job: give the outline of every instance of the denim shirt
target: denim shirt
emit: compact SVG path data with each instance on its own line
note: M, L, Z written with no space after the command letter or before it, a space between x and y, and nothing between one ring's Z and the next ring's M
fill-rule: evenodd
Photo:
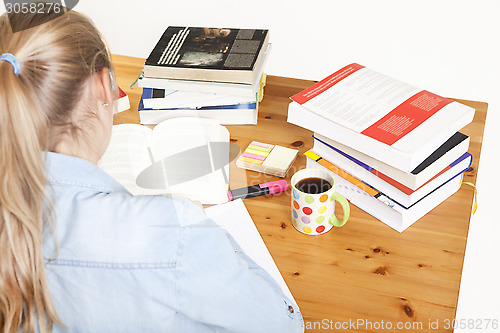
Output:
M286 332L303 332L303 319L296 305L284 296L280 288L268 274L245 255L231 237L203 214L202 210L188 200L166 196L133 196L122 186L91 162L62 154L47 153L47 165L48 189L54 200L56 214L53 229L47 227L44 240L44 253L46 260L46 273L52 298L58 314L66 327L55 325L54 332Z

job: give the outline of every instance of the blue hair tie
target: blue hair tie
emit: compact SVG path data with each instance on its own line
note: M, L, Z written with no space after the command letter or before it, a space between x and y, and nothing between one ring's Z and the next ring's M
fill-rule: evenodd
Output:
M5 53L0 56L0 61L5 61L9 62L12 66L14 70L15 75L19 75L20 71L20 65L18 61L14 55L9 53Z

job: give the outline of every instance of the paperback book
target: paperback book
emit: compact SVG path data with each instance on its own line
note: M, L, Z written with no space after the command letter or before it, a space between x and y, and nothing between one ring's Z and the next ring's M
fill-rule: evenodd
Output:
M153 88L171 90L176 90L188 92L195 92L230 95L251 98L255 98L256 95L259 101L262 99L264 86L265 86L267 77L264 71L265 64L269 56L271 48L270 42L265 49L263 57L264 57L257 70L257 75L251 84L243 83L208 81L180 79L158 78L147 77L142 74L138 80L138 86L145 88Z
M315 133L313 136L314 140L314 146L313 150L322 149L325 159L330 159L333 152L339 153L388 183L398 183L412 190L418 189L455 161L468 150L470 139L467 135L457 132L411 172L404 172L390 165L375 159L368 155L362 153L319 134Z
M390 179L385 180L378 177L357 163L349 159L343 155L334 151L330 153L327 159L325 153L327 148L316 145L313 150L305 153L309 157L315 156L317 161L323 159L373 188L377 197L383 196L389 198L404 208L407 208L414 204L437 188L450 179L466 171L470 166L472 161L472 157L469 153L465 153L447 167L426 183L416 190L412 190Z
M143 94L142 94L144 106L146 108L156 109L189 108L211 107L215 106L230 105L256 103L256 96L249 98L230 95L198 92L193 92L177 90L170 90L151 88L143 88Z
M288 121L334 140L405 172L411 172L440 146L462 128L473 120L475 109L408 84L354 63L343 68L305 90L291 97L288 113Z
M141 124L146 125L154 125L166 120L181 117L194 117L206 119L212 119L217 121L222 125L253 125L257 124L258 114L258 108L259 104L255 102L229 105L208 106L181 108L166 108L156 109L144 107L143 98L142 96L138 108Z
M145 62L144 73L146 77L157 78L167 78L208 81L231 82L251 84L255 82L259 74L258 70L259 66L264 60L264 50L269 40L268 30L260 29L244 29L170 26L166 30Z
M404 208L389 198L385 197L376 197L338 175L336 177L337 184L336 186L337 192L343 195L348 199L350 203L358 207L395 230L401 233L451 196L460 189L462 182L462 178L463 174L460 174L446 182L410 207ZM306 166L309 168L328 168L309 158L307 158Z

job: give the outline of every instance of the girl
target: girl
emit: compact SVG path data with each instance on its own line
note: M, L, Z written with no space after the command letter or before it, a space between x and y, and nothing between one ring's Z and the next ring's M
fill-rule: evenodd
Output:
M285 297L271 277L244 254L230 236L205 217L201 209L187 200L165 196L133 196L95 165L108 146L111 131L113 97L116 92L110 54L103 39L89 19L72 10L61 16L46 14L13 14L0 16L0 327L3 332L61 331L90 332L303 332L302 318L295 304Z

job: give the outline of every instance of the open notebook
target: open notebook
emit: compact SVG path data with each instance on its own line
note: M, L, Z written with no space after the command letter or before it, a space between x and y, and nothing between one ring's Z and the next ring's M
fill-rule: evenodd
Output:
M291 293L268 250L257 229L242 200L238 199L224 204L210 207L205 209L206 215L228 232L229 232L245 253L256 263L269 273L275 280L281 288L284 294L291 300L296 303Z

